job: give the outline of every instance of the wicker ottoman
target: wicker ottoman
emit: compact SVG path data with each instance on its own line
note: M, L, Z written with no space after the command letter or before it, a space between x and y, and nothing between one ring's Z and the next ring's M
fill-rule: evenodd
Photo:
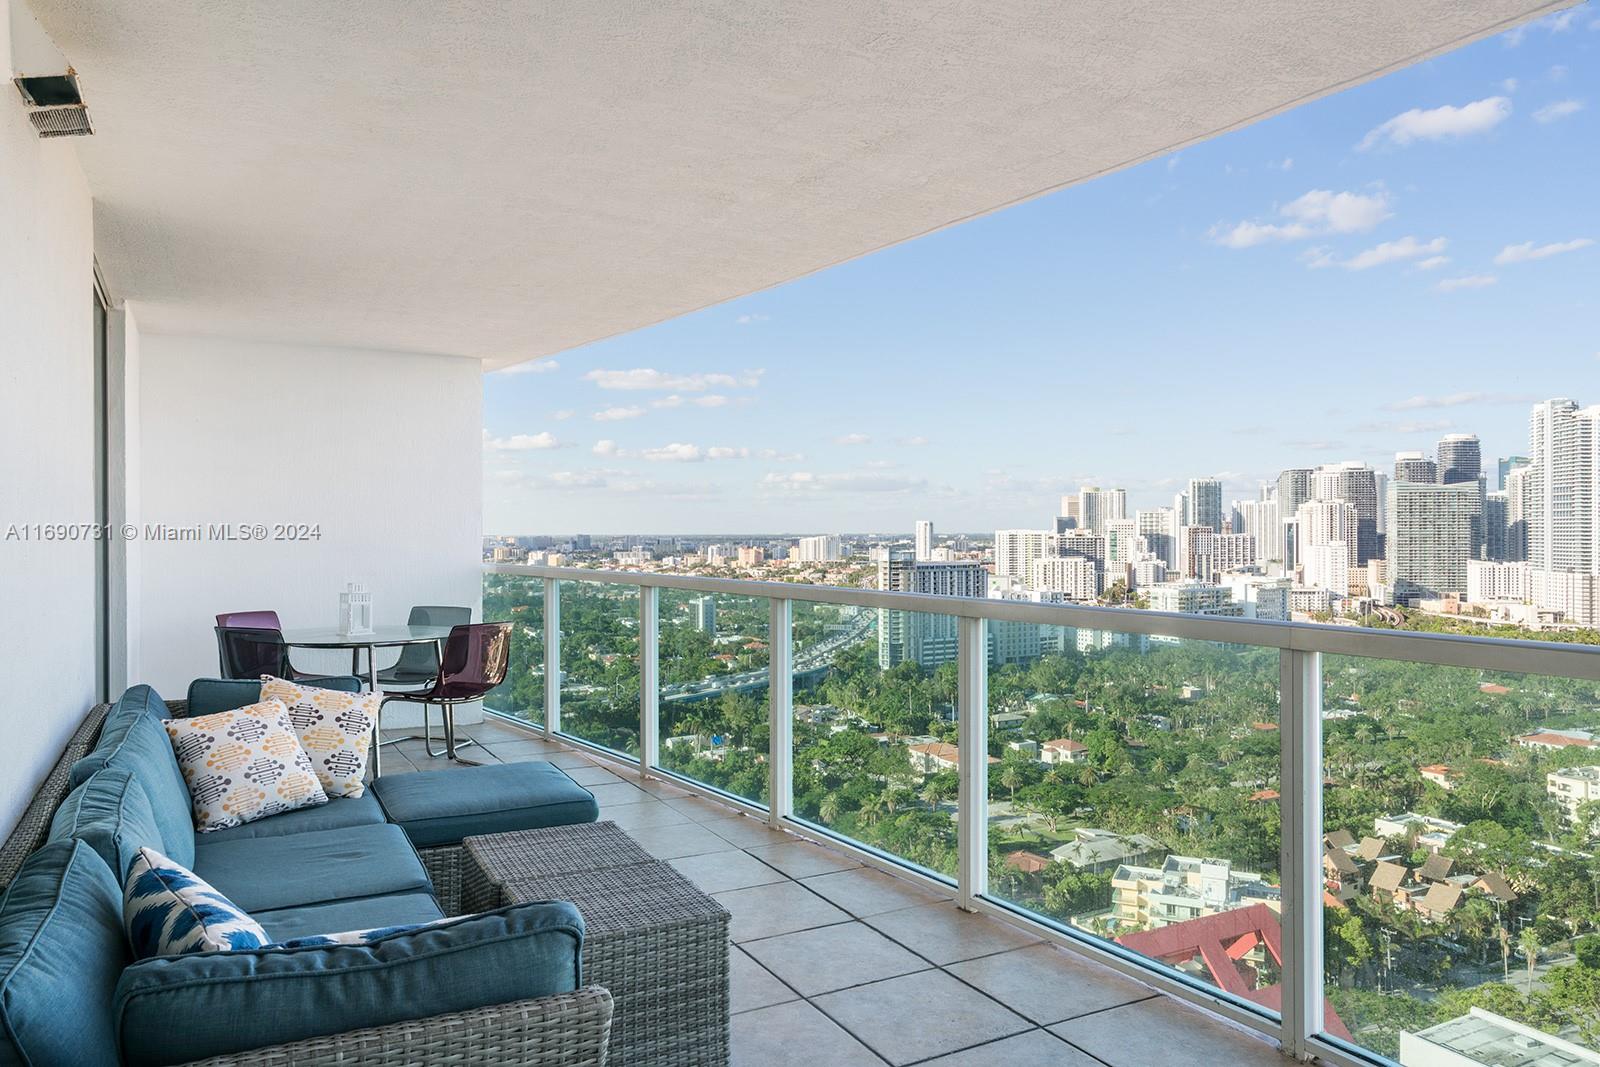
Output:
M729 912L666 864L657 862L611 823L599 823L467 838L464 844L464 902L471 911L537 900L567 900L578 906L587 926L582 956L584 982L608 988L614 1001L608 1062L639 1067L724 1067L729 1061Z

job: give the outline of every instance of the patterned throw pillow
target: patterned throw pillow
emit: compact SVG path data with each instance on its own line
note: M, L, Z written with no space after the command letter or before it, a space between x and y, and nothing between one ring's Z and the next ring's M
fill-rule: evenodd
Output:
M204 833L239 825L295 809L326 803L328 798L290 724L285 706L278 700L270 700L236 710L189 718L162 720L190 791L197 832Z
M204 952L261 948L269 944L266 932L257 922L203 880L166 857L148 848L140 848L130 866L124 889L124 924L136 958Z
M301 685L268 675L262 675L261 700L277 699L285 704L294 730L310 759L322 787L330 797L359 797L363 795L368 755L381 697L380 693L359 694Z

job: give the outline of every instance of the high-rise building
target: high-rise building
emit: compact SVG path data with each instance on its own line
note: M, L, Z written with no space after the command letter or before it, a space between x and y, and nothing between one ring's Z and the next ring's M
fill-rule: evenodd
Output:
M1600 407L1579 408L1575 401L1561 397L1535 406L1530 417L1530 461L1527 486L1528 560L1534 569L1600 574L1600 515L1600 413Z
M1190 479L1188 483L1189 519L1187 525L1209 526L1215 532L1221 532L1223 524L1222 485L1218 479L1204 479Z
M1450 434L1441 439L1437 446L1438 483L1443 484L1457 484L1476 481L1482 476L1481 445L1478 436L1471 434Z
M1214 573L1219 575L1255 567L1258 561L1257 541L1253 535L1245 533L1223 533L1213 537L1213 555Z
M1506 509L1505 560L1512 562L1528 560L1529 538L1528 517L1532 509L1531 487L1532 483L1531 470L1528 465L1515 467L1508 471L1506 479Z
M1104 534L1105 545L1104 560L1107 567L1125 567L1137 558L1139 536L1135 519L1121 518L1107 522Z
M1420 451L1396 452L1394 464L1394 480L1398 482L1418 482L1433 483L1439 481L1437 464L1433 460L1429 459Z
M1024 586L1029 579L1031 562L1035 559L1058 555L1059 536L1052 531L1040 530L1013 529L996 531L994 545L995 572L996 578L1012 578Z
M958 646L957 617L950 615L880 609L878 623L880 667L888 668L909 661L928 668L956 660ZM960 597L983 597L987 595L987 570L978 562L918 562L913 553L901 550L884 550L877 553L877 586L880 590Z
M1085 486L1080 489L1078 496L1078 527L1090 530L1098 534L1104 534L1108 522L1125 518L1126 508L1126 491L1122 489L1103 490L1097 487Z
M1249 534L1255 539L1257 554L1262 560L1281 559L1281 528L1277 503L1273 498L1240 502L1238 508L1242 522L1233 532Z
M1056 526L1057 530L1077 528L1083 523L1078 495L1068 494L1061 497L1061 509L1057 519Z
M1512 471L1519 468L1527 467L1530 462L1529 457L1523 456L1508 456L1500 459L1497 464L1497 474L1496 489L1503 490L1508 489L1508 478Z
M1171 508L1163 508L1136 511L1135 520L1137 535L1145 540L1147 550L1163 561L1168 569L1177 569L1177 542L1176 533L1178 526L1177 517Z
M841 559L841 538L837 535L817 535L798 539L796 543L793 559L803 562L816 562L835 561Z
M1238 617L1244 616L1243 606L1233 602L1229 588L1208 583L1192 582L1154 584L1146 590L1151 610L1155 611Z
M715 597L711 595L706 595L694 599L691 603L693 618L693 625L696 630L714 638L716 634L716 610Z
M1389 488L1386 569L1387 581L1393 586L1395 601L1405 603L1467 592L1467 562L1476 557L1475 542L1481 523L1482 496L1477 478L1450 484L1392 483Z
M1302 563L1305 587L1325 590L1339 598L1345 597L1348 593L1350 577L1350 566L1348 546L1344 542L1335 541L1306 546Z
M1179 538L1180 572L1186 578L1209 582L1213 580L1217 571L1215 557L1215 539L1220 536L1209 525L1192 524L1183 527Z
M1319 501L1343 501L1355 507L1358 522L1353 565L1364 565L1371 559L1383 556L1383 531L1378 522L1382 505L1379 498L1379 474L1370 467L1358 461L1320 466L1313 474L1311 489L1312 498Z
M1077 556L1035 559L1031 564L1030 587L1041 592L1058 593L1070 600L1093 601L1102 590L1102 574L1099 564L1092 559Z
M1509 558L1509 494L1503 491L1484 493L1482 526L1484 544L1483 559L1503 562Z
M920 561L927 561L932 559L933 538L933 523L928 520L918 520L915 524L915 538L914 542L916 559Z
M1296 468L1282 471L1278 477L1276 496L1280 517L1286 519L1295 515L1302 504L1311 499L1314 471L1306 468Z

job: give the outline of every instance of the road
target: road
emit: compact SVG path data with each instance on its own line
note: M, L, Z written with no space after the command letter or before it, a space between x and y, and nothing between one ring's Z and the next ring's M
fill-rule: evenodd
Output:
M795 651L792 674L797 678L819 674L829 669L836 654L843 649L867 639L875 629L877 612L866 608L847 619L848 629L823 641ZM714 699L727 692L749 691L767 687L769 673L764 669L710 677L692 682L663 685L660 697L661 702L682 703Z

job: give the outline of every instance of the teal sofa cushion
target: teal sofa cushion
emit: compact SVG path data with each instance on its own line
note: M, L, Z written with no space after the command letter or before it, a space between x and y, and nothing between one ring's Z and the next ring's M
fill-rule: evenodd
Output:
M208 845L223 841L263 838L364 825L380 825L386 821L381 808L370 792L358 798L338 797L318 806L298 809L240 825L199 835L198 843Z
M432 894L422 891L349 899L253 913L253 917L264 927L273 943L294 938L392 926L428 923L443 918L444 914Z
M571 991L579 985L583 922L575 906L561 902L519 905L437 926L397 933L367 945L315 946L198 954L141 961L126 969L116 990L115 1018L121 1050L129 1067L156 1067L404 1020Z
M70 778L74 786L80 785L96 772L109 766L132 772L146 794L161 833L161 852L184 867L193 867L195 834L190 794L161 721L168 713L165 703L147 686L136 686L127 691L110 713L99 743L93 751L73 765Z
M118 1061L114 1022L114 996L120 976L130 959L121 923L121 888L104 861L84 842L64 840L50 843L29 856L0 901L0 1063L40 1065L71 1064L80 1067L116 1067Z
M596 821L599 807L592 794L548 762L527 762L411 773L381 777L370 785L390 821L402 826L418 849L457 844L466 836Z
M149 801L132 772L117 767L107 767L93 775L67 796L53 818L49 834L49 841L76 839L84 841L100 855L119 882L124 879L139 848L163 849L163 841Z
M195 848L193 871L234 903L252 914L274 909L433 888L420 861L400 827L382 823L272 837L210 842L204 834Z
M259 702L261 689L259 680L239 679L215 679L204 678L193 680L188 687L186 716L196 716L237 709ZM361 693L362 681L354 676L339 676L304 680L321 688L353 693Z

